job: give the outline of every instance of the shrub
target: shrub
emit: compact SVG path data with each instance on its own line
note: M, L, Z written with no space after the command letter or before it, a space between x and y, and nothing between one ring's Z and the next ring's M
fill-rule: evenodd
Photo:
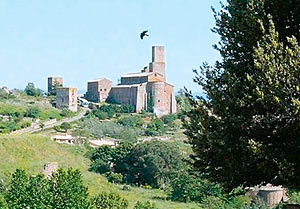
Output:
M71 129L71 124L67 122L63 122L60 126L60 128L64 130L65 132L70 129Z
M40 114L41 110L37 107L29 107L26 112L25 115L27 117L34 118L38 118Z
M93 109L93 113L99 120L103 120L107 118L108 118L108 113L101 111L98 109L94 110Z
M8 185L8 189L5 193L5 200L7 204L8 208L18 209L31 208L63 208L67 209L76 208L88 209L90 206L88 198L87 188L83 184L81 175L79 171L70 169L67 171L59 168L58 172L53 174L50 178L46 178L42 175L33 176L29 176L22 170L16 170L13 174L10 184Z
M25 93L30 96L39 97L37 96L42 96L43 92L41 89L35 88L34 84L32 83L28 83L28 84L25 88Z
M147 128L145 132L146 135L151 136L156 136L161 134L165 132L165 129L164 124L162 120L158 118L154 118L147 126Z
M95 208L98 209L127 209L128 207L128 201L125 199L120 197L120 195L115 193L102 193L95 197L94 197L92 201Z
M121 113L133 113L135 110L134 106L129 104L122 104L121 107Z
M218 185L210 182L208 180L202 179L196 176L188 174L182 174L172 182L172 186L171 199L177 201L188 202L190 201L201 202L208 196L222 197L223 193L221 186Z
M154 140L151 141L140 143L133 147L125 161L128 171L124 173L126 180L132 183L136 183L140 185L149 185L156 188L165 188L175 176L185 168L181 154L175 144L168 142Z
M108 181L112 183L118 183L116 184L121 183L123 182L123 175L119 173L109 172L108 171L105 175Z
M126 117L122 117L116 121L118 122L116 123L123 125L123 126L136 127L142 127L144 124L144 120L139 116L124 116Z
M61 109L60 115L63 117L69 117L73 115L73 112L67 108L62 108L64 109Z
M157 209L156 205L154 203L150 203L149 201L142 203L144 202L141 202L139 201L135 204L134 209Z

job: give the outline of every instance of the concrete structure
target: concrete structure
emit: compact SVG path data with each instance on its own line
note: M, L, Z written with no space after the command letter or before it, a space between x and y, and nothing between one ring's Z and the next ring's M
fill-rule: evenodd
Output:
M63 85L63 78L61 77L48 77L48 93L53 93L53 91L54 91L56 87L62 87Z
M77 90L76 88L66 87L60 87L56 89L56 107L60 109L63 108L67 108L72 111L75 112L77 112Z
M112 82L109 80L104 78L100 78L100 79L93 80L88 82L87 87L87 92L84 97L88 100L94 102L105 102L108 97L110 91L112 86Z
M176 111L176 103L174 91L174 87L170 84L166 82L165 64L164 57L164 46L152 46L152 62L147 66L139 73L132 73L121 76L121 82L118 86L113 86L109 94L109 100L114 101L121 104L129 104L133 105L138 113L144 110L148 110L152 111L159 116L177 112Z

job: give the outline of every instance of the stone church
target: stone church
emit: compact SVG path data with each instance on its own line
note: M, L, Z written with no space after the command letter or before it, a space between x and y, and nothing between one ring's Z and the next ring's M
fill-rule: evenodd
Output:
M152 46L152 62L138 73L131 73L121 76L121 83L115 86L111 86L111 82L104 78L88 82L88 90L85 96L89 100L95 101L95 99L101 102L103 101L114 102L121 104L130 104L134 106L137 113L141 112L144 110L152 111L159 116L177 112L176 111L176 103L174 91L174 86L166 82L165 57L165 51L164 46ZM103 94L107 92L107 95Z

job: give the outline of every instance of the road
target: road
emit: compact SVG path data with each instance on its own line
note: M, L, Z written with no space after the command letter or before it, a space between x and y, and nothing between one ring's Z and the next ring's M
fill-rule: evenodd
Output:
M21 135L22 134L34 133L47 129L53 128L55 126L59 126L63 123L66 122L70 123L76 121L77 121L84 117L86 113L89 109L90 108L81 108L84 110L75 116L71 118L66 118L51 124L47 125L44 126L43 129L39 127L37 128L32 127L23 129L17 131L12 133L13 134Z

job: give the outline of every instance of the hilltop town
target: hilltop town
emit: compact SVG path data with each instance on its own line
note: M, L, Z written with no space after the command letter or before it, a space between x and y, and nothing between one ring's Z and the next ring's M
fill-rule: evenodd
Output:
M167 82L165 55L165 50L164 46L152 46L152 61L139 72L135 73L129 73L121 76L121 81L117 86L112 86L112 81L105 77L88 81L87 84L87 91L84 98L90 102L98 103L99 102L105 102L119 104L125 104L132 105L136 113L140 113L143 111L149 111L159 116L175 113L177 109L174 90L174 86L168 83ZM63 87L63 77L48 77L48 93L51 94L55 89L56 93L56 107L59 108L67 107L71 111L76 112L78 102L77 89L74 87Z

